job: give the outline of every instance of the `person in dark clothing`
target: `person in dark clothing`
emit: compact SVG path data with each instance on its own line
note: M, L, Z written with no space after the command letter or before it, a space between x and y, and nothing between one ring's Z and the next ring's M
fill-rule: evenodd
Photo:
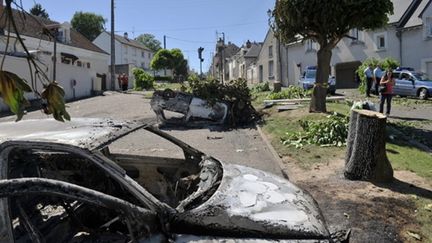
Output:
M124 73L122 73L121 77L120 81L121 79L121 83L122 91L126 91L128 88L128 76Z
M374 77L373 72L372 66L370 63L367 68L364 71L364 73L366 77L366 97L370 97L370 92L371 90Z

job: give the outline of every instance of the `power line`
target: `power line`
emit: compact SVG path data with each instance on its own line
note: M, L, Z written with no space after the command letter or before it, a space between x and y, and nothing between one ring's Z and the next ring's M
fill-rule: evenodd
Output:
M147 32L147 33L151 31L176 31L195 30L199 30L216 29L229 28L233 27L251 25L255 25L259 23L265 23L262 21L258 21L260 22L255 22L243 23L227 25L216 26L212 26L192 27L183 28L169 29L157 29L137 30L133 30L136 32ZM116 32L131 32L131 30L119 30Z
M167 38L179 41L193 43L202 43L213 44L216 42L214 41L203 41L189 40L181 39L173 37L167 36L166 36Z

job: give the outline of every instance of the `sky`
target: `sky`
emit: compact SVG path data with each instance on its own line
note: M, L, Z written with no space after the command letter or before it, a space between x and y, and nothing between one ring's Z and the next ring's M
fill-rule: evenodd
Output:
M163 36L166 36L166 49L180 48L187 59L191 68L199 72L198 48L203 46L203 72L207 71L210 65L211 56L215 53L216 38L224 33L226 43L230 41L240 47L248 40L259 42L263 42L268 29L268 18L267 11L274 7L274 0L115 0L115 26L116 34L123 35L124 32L128 32L129 37L135 37L146 32L152 34L163 44ZM70 21L74 13L78 11L95 13L101 15L107 20L105 27L109 32L111 27L110 10L111 0L22 0L23 8L28 10L36 3L41 4L52 20L60 22Z

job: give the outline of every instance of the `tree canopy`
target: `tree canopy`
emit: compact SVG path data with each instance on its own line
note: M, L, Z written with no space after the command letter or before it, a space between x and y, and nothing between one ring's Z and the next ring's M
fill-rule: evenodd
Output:
M37 3L29 10L31 14L37 16L47 19L49 19L49 15L46 11L42 6L41 4Z
M71 22L72 27L75 29L91 41L93 41L104 29L104 25L106 21L101 15L98 15L94 13L78 11L74 14L72 19Z
M328 78L330 71L330 62L333 49L342 38L347 37L350 30L355 28L359 30L370 29L375 29L384 26L388 21L387 15L393 13L393 5L391 0L377 0L373 1L367 0L329 0L325 1L311 0L278 0L272 14L272 26L276 36L281 42L288 43L298 39L305 40L309 39L318 43L319 47L317 54L318 64L316 82L313 93L310 109L311 112L326 112L325 100Z
M174 49L170 50L164 49L159 49L161 50L157 51L152 60L150 64L151 68L155 70L165 69L172 69L173 71L174 76L183 75L183 76L187 76L188 70L188 65L187 60L185 60L184 56L180 49Z
M141 43L154 52L156 52L161 49L161 42L155 38L155 36L151 34L142 34L135 38L135 40Z

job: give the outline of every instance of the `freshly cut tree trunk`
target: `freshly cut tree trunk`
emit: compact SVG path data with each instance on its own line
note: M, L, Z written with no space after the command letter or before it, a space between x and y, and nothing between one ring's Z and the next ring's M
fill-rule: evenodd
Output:
M345 178L352 180L368 180L380 182L390 182L393 178L393 172L392 167L386 155L385 147L386 139L386 116L374 111L352 109L349 130L347 141L347 150L345 164Z

